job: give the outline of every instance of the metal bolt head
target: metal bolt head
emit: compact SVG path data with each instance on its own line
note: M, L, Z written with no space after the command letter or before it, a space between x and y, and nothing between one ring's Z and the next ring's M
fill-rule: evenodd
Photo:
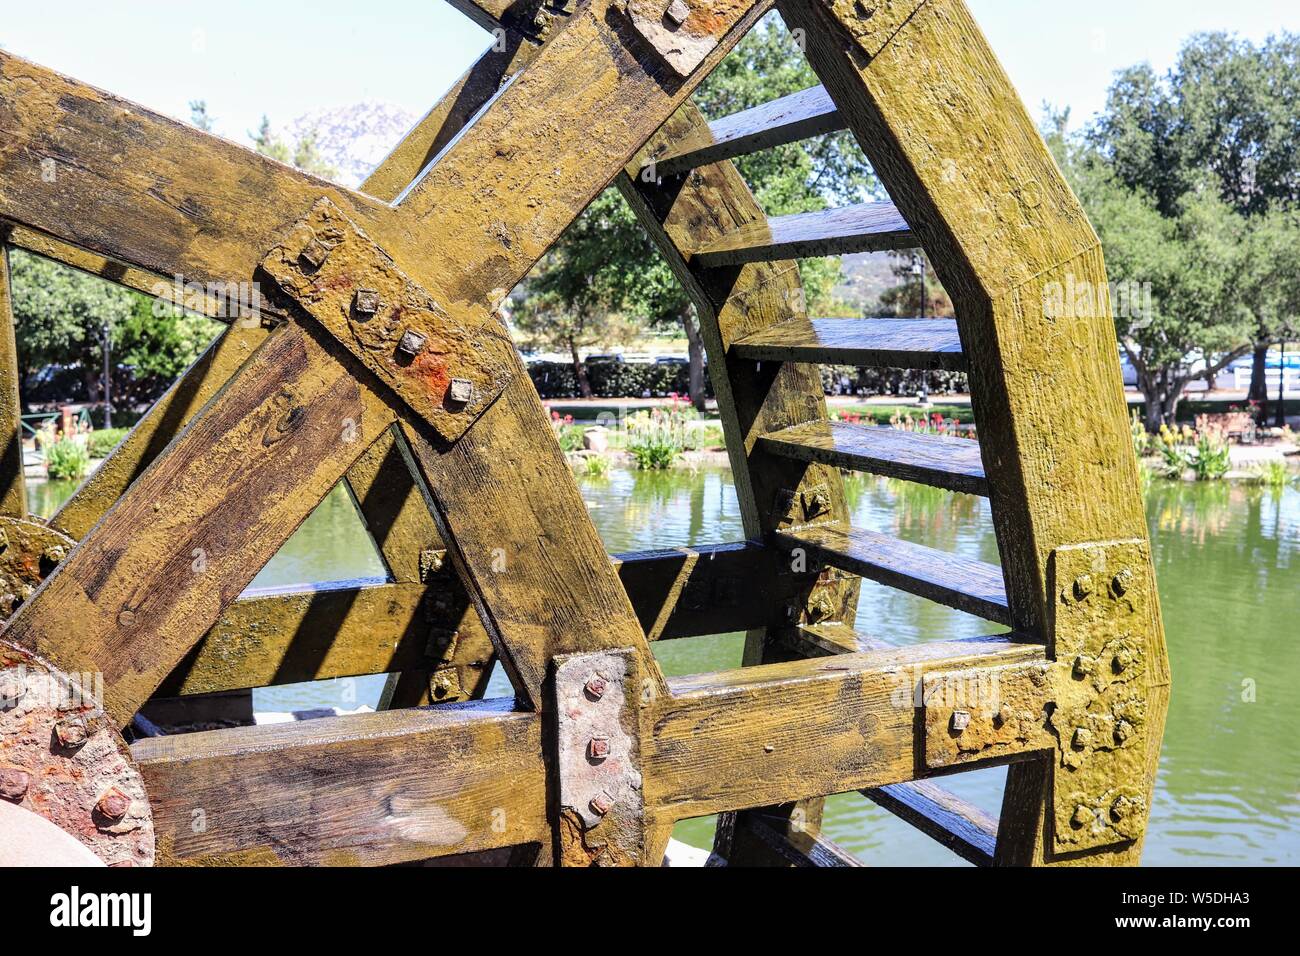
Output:
M1122 795L1113 802L1109 811L1112 821L1119 823L1141 808L1141 800Z
M971 717L970 713L962 710L957 710L953 712L950 721L950 726L952 731L959 734L963 732L970 724Z
M602 791L590 800L589 807L593 812L599 816L603 817L612 809L616 802L615 798L607 791Z
M28 772L16 767L0 767L0 798L14 802L20 802L26 794L30 783L30 776Z
M1003 703L996 714L994 719L996 726L1000 728L1012 720L1014 716L1014 710L1009 703Z
M1077 577L1073 584L1073 592L1076 600L1083 600L1092 593L1093 587L1093 582L1090 574L1084 574Z
M355 294L354 303L354 309L360 315L373 316L378 310L380 305L378 291L368 289L358 289Z
M665 19L675 27L679 27L686 19L690 12L690 6L683 0L672 0L664 14Z
M1133 576L1132 570L1128 568L1124 568L1113 577L1111 583L1112 593L1117 597L1124 595L1130 586Z
M587 755L592 760L601 761L610 756L610 742L607 736L598 735L590 738L587 748Z
M14 704L26 694L26 681L24 676L19 670L11 668L0 672L0 706Z
M82 746L89 737L89 729L84 717L80 715L74 715L61 720L55 724L54 730L55 736L61 746L65 748L76 748Z
M1082 678L1088 676L1093 672L1095 665L1095 660L1091 657L1087 655L1080 655L1074 660L1073 671L1076 677Z
M320 238L313 237L300 253L300 259L314 269L318 269L324 264L333 248L318 240Z
M411 329L407 329L399 341L398 350L404 354L410 356L416 356L423 348L426 341L426 337L420 333Z
M99 798L95 806L96 812L105 819L114 823L121 821L126 815L131 805L131 798L116 786L110 786Z
M124 608L119 614L117 619L120 626L130 627L135 621L135 612L129 608Z
M1133 731L1133 726L1128 720L1120 718L1116 723L1114 730L1114 737L1116 742L1121 744L1128 740L1132 735Z
M1116 672L1120 672L1126 669L1132 663L1134 655L1130 648L1121 647L1115 654L1113 660L1113 667Z
M607 689L608 683L606 679L598 674L594 674L589 679L584 686L585 693L595 700L601 699Z
M1093 812L1083 804L1076 805L1072 818L1072 822L1077 826L1082 827L1095 820Z
M451 381L448 394L451 401L459 404L466 404L472 400L474 392L474 385L470 380L457 378L453 378Z
M1077 749L1082 749L1090 743L1091 739L1091 730L1084 727L1080 727L1075 730L1072 740L1073 747Z

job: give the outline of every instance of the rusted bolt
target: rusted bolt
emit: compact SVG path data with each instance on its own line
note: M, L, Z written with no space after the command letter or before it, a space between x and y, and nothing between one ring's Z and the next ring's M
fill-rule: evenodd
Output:
M470 402L473 397L474 392L474 388L473 384L470 380L458 378L452 378L449 389L449 397L452 402L460 404L466 404Z
M1072 744L1075 749L1083 749L1091 742L1091 730L1084 727L1080 727L1075 730L1072 740Z
M587 748L587 754L590 759L595 760L603 760L610 756L610 742L607 736L598 735L590 738Z
M594 674L589 679L584 686L584 690L592 699L597 700L601 699L607 689L608 683L605 678L598 674Z
M807 615L809 622L815 624L829 619L835 613L835 606L830 596L824 593L819 593L809 603L807 607Z
M1095 659L1087 655L1078 655L1074 661L1073 672L1077 677L1083 678L1093 673L1095 665Z
M1118 597L1124 595L1130 586L1133 576L1132 569L1124 568L1115 575L1112 579L1111 585L1113 594Z
M686 19L690 12L690 6L683 0L672 0L664 14L665 19L675 27L679 27Z
M324 263L332 250L332 247L321 242L319 238L313 237L300 253L300 259L305 262L314 269L319 269Z
M354 301L355 311L360 315L373 316L378 310L380 305L378 291L369 289L358 289L355 294Z
M426 341L426 337L420 333L414 330L409 329L404 332L398 344L398 350L404 354L412 357L418 354L423 348Z
M129 810L131 803L131 798L116 786L110 786L99 798L95 806L96 811L105 819L114 823L121 821Z
M14 704L26 694L26 681L24 676L18 669L8 669L0 672L0 704Z
M51 545L44 550L43 554L44 558L49 561L56 564L62 562L66 556L66 549L61 545Z
M1121 718L1116 722L1114 730L1114 738L1117 743L1122 744L1132 736L1133 726L1129 721Z
M21 801L26 794L30 783L30 776L27 771L14 767L0 767L0 798L15 802Z
M950 726L953 732L960 734L969 726L971 718L970 713L962 710L957 710L953 712L950 721Z
M769 754L775 751L774 745L770 744L765 744L763 747L764 752Z
M1126 647L1121 647L1115 654L1113 660L1113 667L1116 672L1120 672L1126 669L1133 661L1133 654L1132 650Z
M1141 802L1138 800L1128 796L1120 795L1112 804L1110 810L1111 819L1115 822L1120 822L1140 808Z
M612 809L616 802L615 798L607 791L603 790L590 800L589 806L592 811L599 816L603 817Z
M825 491L817 490L805 496L805 509L806 517L812 518L828 512L830 508L830 500L829 496Z
M1095 818L1093 813L1086 805L1080 804L1076 806L1072 817L1072 821L1075 826L1081 827L1093 822Z
M1093 582L1090 574L1083 574L1076 578L1073 584L1073 592L1076 600L1083 600L1092 593L1093 587Z
M60 745L65 748L76 748L82 746L89 737L89 729L84 716L78 714L64 719L56 723L54 729L55 735Z
M1009 703L1003 703L994 718L995 725L1000 728L1012 720L1014 716L1014 711Z
M133 625L135 621L135 614L133 610L129 608L123 608L120 612L117 618L119 625L126 627Z

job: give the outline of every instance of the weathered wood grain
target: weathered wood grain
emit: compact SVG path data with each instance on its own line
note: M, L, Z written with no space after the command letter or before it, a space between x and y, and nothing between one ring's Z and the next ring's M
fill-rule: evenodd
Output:
M701 267L710 268L754 262L917 247L917 240L892 202L877 202L778 217L749 223L719 238L694 248L690 257Z
M764 149L835 131L843 128L837 109L823 87L819 86L797 92L709 123L706 130L701 128L688 138L677 141L653 158L653 169L656 176L674 176L697 167L735 158Z
M34 596L9 622L4 632L10 640L39 650L71 672L94 666L103 674L104 709L121 727L344 474L353 461L393 422L396 413L364 384L364 373L350 360L336 357L310 334L293 324L279 330L256 352L239 375L139 478Z
M8 252L5 243L7 237L4 230L0 230L0 442L4 443L0 451L0 515L17 518L27 518L27 511L22 442L23 434L19 393L19 373L9 279Z
M962 800L943 788L929 781L919 780L904 784L895 784L862 791L863 795L928 835L964 859L978 866L989 866L993 863L998 831L998 821L990 815Z
M851 470L863 471L975 495L988 495L988 490L978 442L968 439L910 432L883 426L868 426L849 423L824 421L801 424L763 436L761 443L773 453L805 461L820 462Z
M488 701L143 739L132 746L151 798L160 863L172 865L380 865L549 840L540 716L511 710L507 702Z
M1010 623L1002 572L997 566L864 529L832 524L776 532L775 543L788 551L804 549L810 562L821 562L1002 624Z
M731 354L738 358L752 360L931 369L965 370L966 364L955 321L950 319L818 319L796 318L755 331L731 344Z
M758 811L746 823L765 853L754 853L751 845L733 854L725 863L729 866L773 865L800 868L827 867L835 868L858 867L864 865L850 853L820 834L789 832L788 821Z

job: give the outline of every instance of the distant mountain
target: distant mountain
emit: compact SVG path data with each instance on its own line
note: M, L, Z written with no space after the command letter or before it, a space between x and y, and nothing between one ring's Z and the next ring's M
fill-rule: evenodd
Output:
M891 271L892 260L888 253L860 253L843 256L841 260L841 279L832 292L835 298L856 306L859 313L873 312L882 292L896 284L898 280Z
M364 101L349 106L320 110L301 116L290 125L288 133L294 142L315 130L317 147L323 159L340 172L336 178L339 184L353 188L359 186L419 119L400 107L382 101Z

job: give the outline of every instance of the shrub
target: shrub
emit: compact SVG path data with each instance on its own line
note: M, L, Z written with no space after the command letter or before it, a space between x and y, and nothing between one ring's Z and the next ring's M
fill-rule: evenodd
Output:
M78 480L83 479L90 465L90 454L84 445L71 439L64 438L45 447L45 457L47 473L52 479Z
M582 458L580 468L583 476L589 478L601 478L605 476L608 470L609 464L608 460L604 455L593 453Z
M92 459L107 457L112 451L129 432L129 428L115 428L111 429L99 429L90 433L88 437L88 451Z
M1277 489L1283 488L1291 481L1292 477L1287 465L1284 461L1273 460L1257 463L1251 467L1249 478L1250 483Z
M636 413L627 419L625 449L636 460L638 468L645 470L670 468L687 446L685 425L686 415L677 402L671 408Z
M1221 479L1230 469L1230 455L1228 443L1222 432L1213 428L1208 428L1198 432L1196 443L1189 453L1189 463L1198 481Z

